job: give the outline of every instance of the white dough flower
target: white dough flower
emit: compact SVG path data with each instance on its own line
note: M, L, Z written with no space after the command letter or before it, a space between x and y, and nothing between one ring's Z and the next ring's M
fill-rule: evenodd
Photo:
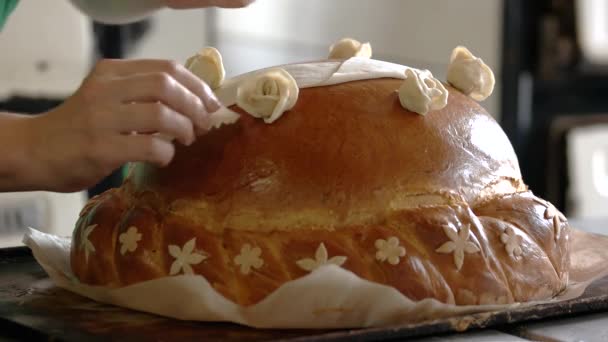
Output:
M212 47L207 47L188 59L185 64L185 67L209 85L213 89L220 87L225 77L225 71L222 60L222 57L218 50Z
M405 256L406 252L405 248L401 246L397 237L391 237L386 240L381 239L375 240L375 246L377 249L376 255L376 259L382 262L387 261L392 265L397 265L400 261L400 257Z
M95 247L94 246L89 239L89 236L97 226L97 224L93 224L88 226L83 229L81 229L80 242L80 249L83 249L85 253L85 260L88 264L88 261L89 253L92 253L96 251Z
M120 234L119 239L121 246L120 251L121 255L125 255L126 252L133 252L137 249L138 243L142 239L142 234L138 232L137 227L131 225L125 233Z
M372 54L372 49L370 43L363 43L363 44L356 40L349 38L344 38L332 45L330 49L329 59L346 59L354 57L371 58Z
M252 248L250 244L244 244L241 249L240 254L234 258L234 263L240 267L240 272L246 275L250 273L252 267L258 269L263 266L264 262L260 257L261 253L261 248L257 247Z
M469 254L476 253L480 251L479 247L469 240L470 230L470 225L464 224L457 233L448 225L443 226L444 231L451 241L446 242L435 251L437 252L446 254L453 253L455 265L459 271L462 268L465 256L465 252Z
M315 253L315 259L308 258L299 260L295 263L302 269L311 272L324 265L333 264L341 267L348 258L344 256L335 256L329 259L327 249L322 242L317 249Z
M225 107L220 107L216 112L212 113L209 117L209 128L214 128L216 129L224 125L228 125L236 123L239 120L240 116L239 114Z
M453 50L447 72L447 79L450 84L465 94L478 101L483 101L492 94L495 84L495 78L491 68L484 63L482 59L476 57L465 47L459 46Z
M516 234L513 228L507 227L505 231L501 235L501 240L505 245L505 249L509 255L513 258L520 256L523 252L521 247L522 241L522 237Z
M183 269L184 274L194 274L192 267L190 265L198 264L208 258L204 255L193 252L196 242L196 238L193 238L184 244L183 249L176 245L168 245L169 254L176 259L172 264L170 270L170 275L176 275Z
M561 235L561 228L563 223L567 221L566 217L560 212L550 203L547 202L547 207L544 213L545 219L552 220L554 227L555 234L554 235L556 241Z
M554 229L554 239L557 241L561 235L562 224L567 222L567 218L552 205L551 203L539 198L535 197L534 201L540 204L545 207L544 218L552 221Z
M284 112L294 107L297 101L299 93L299 88L294 78L287 72L283 69L277 68L265 72L252 75L249 79L244 80L237 90L236 101L237 105L256 118L263 118L266 123L272 123L278 119Z
M399 97L401 105L405 108L421 115L426 115L429 111L442 109L447 105L448 97L448 92L441 82L434 78L432 74L429 70L422 70L407 68L405 71L405 78L399 90Z

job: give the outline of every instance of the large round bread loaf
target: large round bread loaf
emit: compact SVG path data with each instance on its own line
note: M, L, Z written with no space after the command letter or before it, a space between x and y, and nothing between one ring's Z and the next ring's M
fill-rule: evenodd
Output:
M394 287L411 299L435 298L445 303L468 304L508 303L550 298L567 285L569 261L568 245L569 229L564 217L550 204L534 196L523 183L515 153L500 127L478 103L449 86L449 105L422 117L401 107L397 92L401 79L374 79L300 90L298 104L271 126L233 106L243 114L239 122L212 131L187 148L179 145L174 161L165 169L136 163L122 186L92 199L83 211L74 233L71 261L73 270L82 283L118 287L176 274L191 273L203 275L219 293L241 305L255 304L286 282L303 276L324 263L335 263L361 277Z

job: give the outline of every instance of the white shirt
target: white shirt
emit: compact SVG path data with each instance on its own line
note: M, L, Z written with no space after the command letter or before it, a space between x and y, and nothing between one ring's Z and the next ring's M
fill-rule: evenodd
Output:
M160 0L106 0L102 1L96 0L71 0L74 6L94 20L108 24L124 24L142 19L149 15L156 10L164 7L164 1Z

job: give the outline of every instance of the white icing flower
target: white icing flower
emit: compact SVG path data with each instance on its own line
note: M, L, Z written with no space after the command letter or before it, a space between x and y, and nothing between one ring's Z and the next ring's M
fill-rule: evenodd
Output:
M505 249L509 255L513 258L520 256L523 252L521 247L522 241L522 237L516 234L513 228L507 227L505 231L501 235L501 240L505 245Z
M198 254L193 252L197 238L193 238L184 244L183 249L176 245L168 245L169 254L175 258L175 260L172 264L170 270L170 275L176 275L183 269L184 274L194 274L192 267L190 265L198 264L208 258L204 255Z
M328 253L323 243L321 243L317 249L315 253L315 259L308 258L299 260L295 263L302 269L310 272L324 265L333 264L341 267L348 258L344 256L334 256L328 260Z
M236 100L237 105L256 118L263 118L266 123L272 123L278 119L284 112L294 107L297 101L299 93L299 89L295 80L289 73L282 69L276 68L265 72L252 75L249 79L244 80L237 89Z
M240 254L234 258L234 263L240 267L240 272L246 275L250 273L252 267L258 270L265 262L260 258L261 252L261 248L257 247L252 248L250 244L244 244L241 249Z
M85 260L88 264L88 260L89 254L96 251L94 246L89 239L89 236L97 226L97 224L93 224L88 226L81 230L80 241L80 249L83 249L85 253Z
M142 234L138 233L137 227L131 225L125 233L120 234L119 241L121 244L120 252L122 256L127 252L133 252L137 249L138 243L142 239Z
M185 64L185 67L209 85L213 89L220 87L225 77L225 71L222 60L222 57L218 50L212 47L207 47L188 59Z
M356 40L349 38L344 38L332 45L330 49L329 59L346 59L354 57L371 58L372 54L372 49L370 43L363 43L363 44Z
M476 57L465 47L459 46L453 50L447 72L447 79L450 84L465 94L478 101L483 101L492 94L495 83L495 78L491 68L484 63L482 59Z
M399 97L401 105L407 109L422 115L426 115L429 111L443 109L447 104L448 96L448 92L441 82L434 78L430 71L407 68L405 71L405 78L399 90Z
M470 226L467 224L461 227L458 233L453 230L448 225L444 225L443 228L445 234L452 240L445 243L436 250L436 252L446 254L453 253L454 257L454 261L458 271L461 269L464 261L465 253L472 254L480 251L479 247L469 240L470 230Z
M406 255L406 251L404 247L400 246L399 241L397 237L391 237L387 240L379 239L375 241L375 246L377 249L376 255L376 259L382 262L387 261L392 265L396 265L400 263L400 258Z

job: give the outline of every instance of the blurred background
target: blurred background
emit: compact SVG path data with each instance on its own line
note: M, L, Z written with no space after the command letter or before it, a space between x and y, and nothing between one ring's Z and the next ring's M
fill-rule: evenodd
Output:
M483 104L501 124L515 147L526 182L536 194L552 202L570 217L590 225L591 230L602 230L601 223L608 215L608 97L605 93L608 88L608 0L332 0L259 0L246 9L234 10L211 9L191 11L164 10L141 22L120 26L103 25L92 22L71 6L67 0L39 1L23 0L0 36L0 109L33 114L43 112L57 105L73 92L98 58L165 58L181 62L204 46L215 46L222 52L228 76L276 64L324 58L331 43L345 36L372 43L375 58L430 69L439 79L444 79L451 50L458 45L465 45L492 67L498 80L494 95ZM87 197L120 183L121 173L117 172L87 193L70 194L36 193L0 194L0 245L17 244L27 225L68 236Z

